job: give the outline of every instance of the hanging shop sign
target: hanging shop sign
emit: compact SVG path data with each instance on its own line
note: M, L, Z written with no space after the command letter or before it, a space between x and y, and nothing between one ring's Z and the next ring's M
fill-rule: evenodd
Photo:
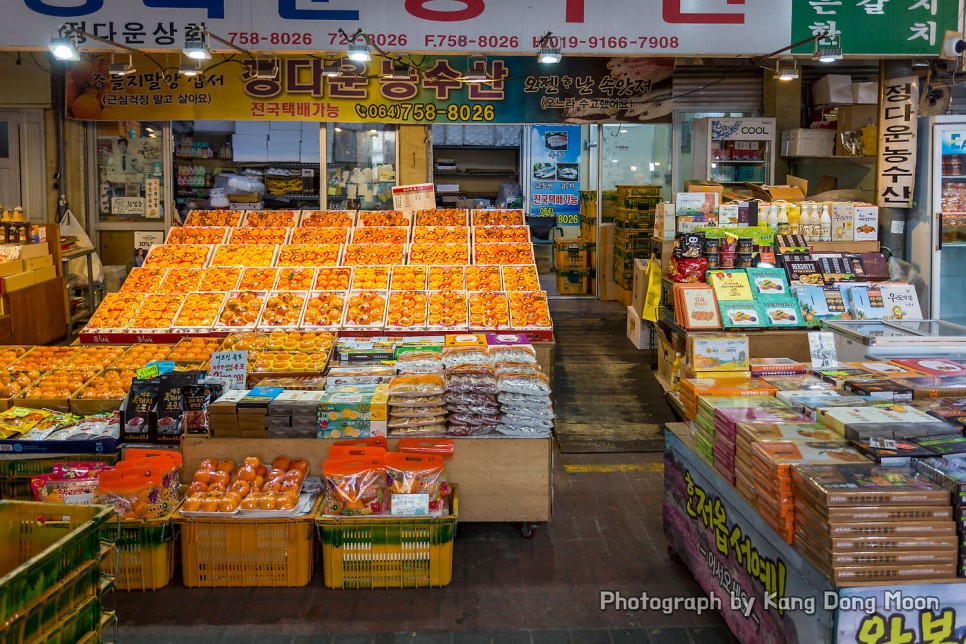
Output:
M580 127L576 125L534 125L531 129L530 153L532 166L529 214L536 217L555 217L557 225L580 225L580 208L579 189L581 142Z
M884 80L883 99L879 107L878 153L878 174L876 187L879 207L908 208L912 206L917 156L917 138L919 95L918 76L909 76Z
M86 55L68 72L67 116L83 120L298 120L355 122L426 123L645 122L668 117L673 106L670 101L674 60L666 58L640 58L572 57L555 66L540 65L534 57L415 57L408 77L393 77L393 60L376 56L369 63L344 62L340 76L329 77L323 73L324 63L319 57L290 55L279 58L279 75L274 79L251 78L240 58L215 57L200 76L187 77L177 74L179 57L167 55L154 58L166 69L164 75L153 61L135 56L136 73L121 77L109 75L110 55ZM489 82L465 82L471 74L485 74Z
M818 47L840 47L844 55L938 55L942 49L945 30L956 31L960 4L959 0L792 0L793 10L791 42L797 42L818 34L826 34L818 40ZM793 53L813 53L816 45L811 42L793 50Z
M566 53L605 54L624 52L639 54L764 54L786 46L791 23L790 0L613 0L545 0L533 3L517 3L504 0L409 0L393 2L364 2L360 0L85 0L9 0L4 7L4 18L0 23L0 43L15 48L47 47L46 38L63 25L79 28L130 47L180 49L186 30L203 23L208 30L240 47L268 51L330 51L349 46L345 36L363 28L373 44L389 52L534 54L549 31L555 36L548 44Z

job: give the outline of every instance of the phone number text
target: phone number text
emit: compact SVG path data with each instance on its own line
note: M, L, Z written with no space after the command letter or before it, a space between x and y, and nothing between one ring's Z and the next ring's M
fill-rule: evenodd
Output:
M439 105L428 103L378 104L355 104L355 112L360 118L376 120L429 121L443 120L451 122L492 122L495 118L495 107L491 104L455 104Z

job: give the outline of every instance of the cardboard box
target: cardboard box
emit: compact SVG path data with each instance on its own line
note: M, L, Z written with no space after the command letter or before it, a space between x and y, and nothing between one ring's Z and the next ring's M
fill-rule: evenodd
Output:
M858 104L872 104L874 105L878 103L879 93L878 84L875 82L852 82L853 98L853 103Z
M675 235L675 219L676 209L674 204L666 202L662 202L657 205L655 214L654 235L655 239L662 240L673 240Z
M718 194L719 196L723 194L724 187L721 183L705 180L695 180L686 180L684 185L687 192L713 192Z
M647 273L648 261L643 259L634 259L634 267L632 291L632 301L631 306L639 317L642 314L648 287L648 277Z
M22 260L23 268L24 271L31 271L47 267L53 267L53 258L49 253L41 256Z
M812 91L813 105L848 105L854 102L851 75L841 75L829 74L812 83Z
M626 336L637 349L645 350L650 348L650 333L649 328L644 325L640 316L635 310L633 306L627 306L627 313Z
M33 283L39 284L55 278L57 277L56 269L54 266L50 265L36 270L31 271L29 272L35 276L35 282Z
M854 206L854 218L853 237L854 241L875 241L878 237L878 207L866 204L859 204Z
M776 201L781 200L798 203L805 200L805 190L796 185L778 185L774 186L762 185L751 183L743 183L743 187L752 191L753 195L757 198L767 201Z
M50 253L48 244L44 243L39 243L37 244L29 244L21 245L19 258L22 260L37 258Z
M675 215L679 218L682 216L697 215L709 216L714 215L718 206L720 198L720 194L716 192L687 192L685 193L677 193L675 204Z
M854 221L854 204L845 202L839 202L833 204L830 210L832 222L832 241L853 241Z
M836 126L836 156L850 156L843 149L841 143L842 135L846 132L860 131L864 127L877 124L878 116L878 105L854 105L839 108Z
M8 276L2 278L3 288L3 292L7 293L23 289L33 285L37 283L37 271L27 271Z
M0 277L4 277L20 273L24 271L22 260L10 260L12 261L0 262Z
M833 156L836 132L829 129L790 129L782 132L781 156Z

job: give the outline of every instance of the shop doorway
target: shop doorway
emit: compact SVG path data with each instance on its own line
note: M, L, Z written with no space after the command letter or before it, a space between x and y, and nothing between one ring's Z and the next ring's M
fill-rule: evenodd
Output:
M44 135L43 130L43 112L39 110L0 110L0 204L5 208L23 207L27 220L40 223L46 223L47 202Z
M22 204L20 177L19 133L19 116L17 112L7 111L0 111L0 204L11 207Z

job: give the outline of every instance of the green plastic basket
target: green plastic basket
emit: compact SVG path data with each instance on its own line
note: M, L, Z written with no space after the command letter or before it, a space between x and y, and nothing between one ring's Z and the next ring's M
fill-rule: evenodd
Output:
M50 472L56 463L61 463L78 461L89 462L103 462L109 464L115 464L118 458L118 454L79 454L73 458L67 457L27 459L23 458L17 459L0 459L0 477L29 477Z
M61 625L63 621L97 594L99 575L99 569L95 561L90 561L68 577L51 587L29 607L14 616L0 632L0 644L17 644L44 640Z

